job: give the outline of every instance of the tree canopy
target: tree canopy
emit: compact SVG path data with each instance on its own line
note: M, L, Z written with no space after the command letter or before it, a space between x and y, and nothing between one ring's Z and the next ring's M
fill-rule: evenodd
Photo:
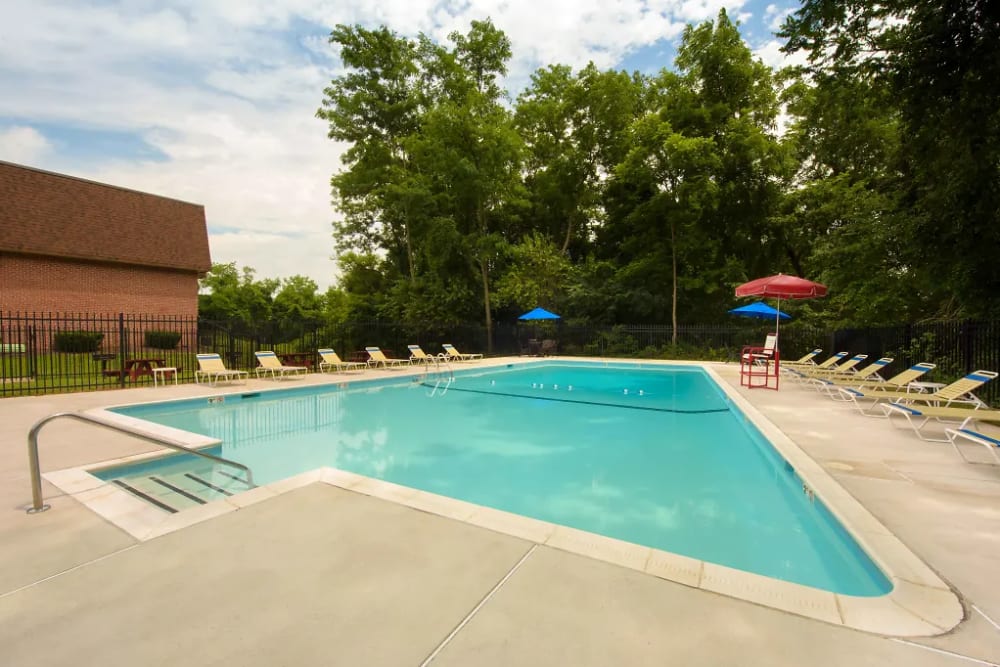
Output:
M831 298L804 306L803 316L829 324L866 325L953 316L1000 316L1000 265L995 260L1000 240L1000 97L1000 30L986 0L869 3L808 0L783 26L787 52L806 52L809 65L776 73L754 57L727 14L684 31L675 63L653 75L553 64L540 69L514 101L503 87L512 44L491 21L476 21L441 45L423 35L410 39L383 28L339 25L330 35L347 69L329 83L318 115L329 123L329 137L350 143L341 168L330 181L340 217L333 225L342 277L334 299L321 303L304 297L306 283L285 284L272 305L289 315L333 308L341 317L391 317L403 322L493 322L538 305L556 308L567 318L602 323L705 323L724 320L736 283L782 271L827 283ZM215 277L223 304L226 285L248 281L231 267ZM231 305L253 313L253 302Z

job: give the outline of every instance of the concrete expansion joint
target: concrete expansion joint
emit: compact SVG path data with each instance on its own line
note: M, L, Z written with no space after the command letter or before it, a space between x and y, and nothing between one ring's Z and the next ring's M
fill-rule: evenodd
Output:
M1000 624L980 609L974 604L970 604L971 608L980 615L997 630L1000 631Z
M950 651L918 643L913 641L897 638L890 638L890 641L898 643L963 660L974 664L983 665L987 667L1000 667L997 663L992 662Z
M835 608L841 624L846 626L847 624L845 614L841 602L841 596L838 594L834 594L834 600Z
M112 552L79 564L56 573L38 580L0 594L0 600L43 583L57 578L96 563L131 550L141 545L137 543Z
M450 642L471 620L478 612L504 585L533 553L540 546L535 542L528 550L512 567L501 579L459 623L429 655L420 665L420 667L425 667L430 664L436 657Z
M962 609L962 619L951 628L942 625L929 619L913 609L902 604L894 598L890 597L889 602L903 612L916 618L930 626L939 630L934 636L945 634L956 627L968 617L964 606L959 599L959 605Z

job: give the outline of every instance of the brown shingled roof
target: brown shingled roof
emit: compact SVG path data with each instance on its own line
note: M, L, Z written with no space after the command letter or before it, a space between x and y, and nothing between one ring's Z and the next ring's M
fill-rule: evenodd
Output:
M0 161L0 251L112 262L206 272L211 268L207 230L203 206Z

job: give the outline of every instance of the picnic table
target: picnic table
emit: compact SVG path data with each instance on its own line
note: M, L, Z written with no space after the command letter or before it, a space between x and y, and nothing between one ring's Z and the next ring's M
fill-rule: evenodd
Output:
M102 371L104 376L120 378L127 377L134 382L140 377L145 376L152 377L154 368L163 367L167 366L165 358L134 358L125 360L124 368L120 369L107 369ZM182 369L176 368L177 372Z
M304 367L308 369L312 369L316 362L316 354L312 352L289 352L283 353L279 352L277 355L282 365Z

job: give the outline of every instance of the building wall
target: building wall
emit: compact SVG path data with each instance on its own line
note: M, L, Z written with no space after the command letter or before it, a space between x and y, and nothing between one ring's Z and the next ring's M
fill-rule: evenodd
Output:
M192 272L113 264L85 262L55 258L0 253L0 312L74 313L111 314L119 313L188 316L197 316L198 274Z

